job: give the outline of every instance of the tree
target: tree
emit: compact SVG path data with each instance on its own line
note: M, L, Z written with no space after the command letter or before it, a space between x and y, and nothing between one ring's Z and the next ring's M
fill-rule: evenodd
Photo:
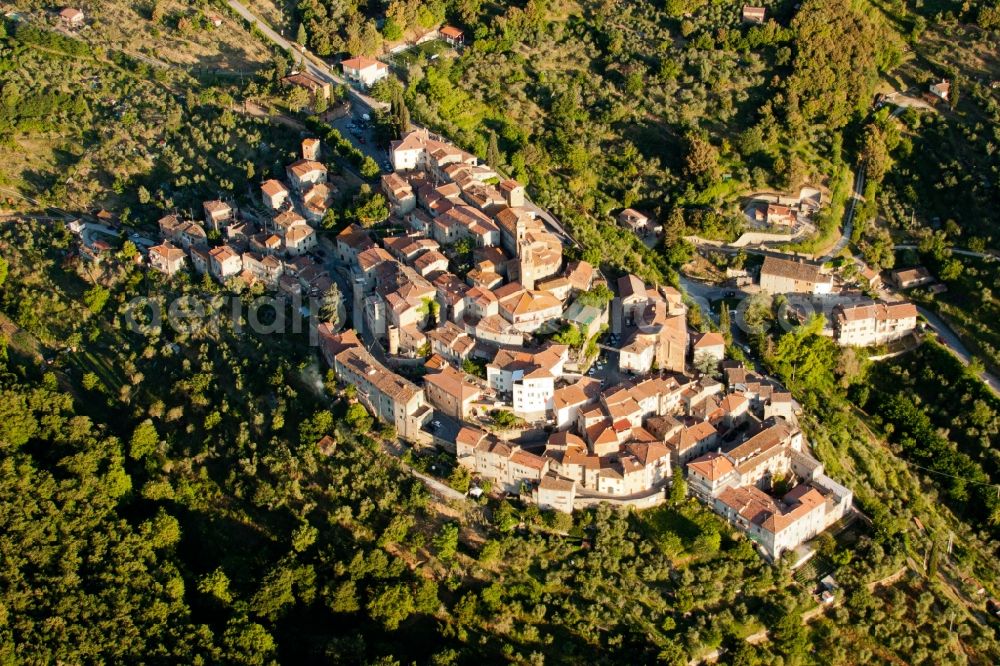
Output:
M423 300L417 311L420 314L427 317L428 321L428 326L432 328L436 327L438 319L438 315L440 307L436 299L432 297L428 297Z
M223 640L227 648L227 657L236 663L248 666L262 666L270 661L276 647L273 636L260 624L250 622L244 618L239 618L231 621L225 632Z
M424 578L420 583L415 596L415 607L416 611L427 614L433 614L437 612L441 605L438 593L438 584L432 579L428 578Z
M887 28L877 15L863 10L860 5L849 3L832 3L825 0L806 0L791 23L796 35L796 50L792 74L787 81L789 113L798 117L796 131L805 123L822 123L833 131L847 124L854 110L860 110L869 104L879 79L879 69L890 69L901 55L900 46L894 32Z
M476 23L484 0L458 0L456 6L459 17L464 24L471 25Z
M364 406L359 403L354 403L348 407L345 420L355 433L366 433L370 431L374 423L373 419L368 413Z
M756 125L743 131L739 136L737 141L737 145L740 152L744 157L750 157L764 150L765 149L763 132L760 125Z
M682 469L678 466L675 466L672 473L670 492L671 503L676 506L683 504L686 499L687 493L687 484L684 478Z
M382 48L382 36L378 31L376 24L372 19L365 22L360 35L359 48L360 55L372 56Z
M133 261L139 254L138 248L136 246L131 240L126 240L123 244L122 248L119 254L122 259L128 261Z
M384 588L375 594L367 606L368 611L373 620L380 621L387 630L394 630L415 611L414 600L409 588L402 584L396 584Z
M866 128L860 157L864 164L866 178L877 184L881 182L891 165L891 161L885 135L881 128L875 123L870 123Z
M405 102L402 87L398 87L396 95L396 99L393 105L395 116L397 130L400 135L404 134L410 131L411 126L409 110Z
M38 422L28 405L27 399L21 393L12 391L2 391L0 395L0 448L9 446L14 447L19 447L27 443L35 434L38 428Z
M305 46L307 45L307 33L306 28L304 23L300 22L297 29L295 41L300 45Z
M574 349L580 349L584 342L584 335L580 327L572 323L568 323L563 326L561 330L553 336L552 340L556 343L566 345Z
M742 640L740 644L733 654L731 662L731 666L757 666L761 663L757 653L757 648L750 644Z
M290 87L286 96L286 102L289 108L294 111L299 111L308 105L310 100L308 92L304 89L294 85Z
M715 377L718 373L718 360L713 354L706 352L701 352L696 355L694 359L694 366L697 371L704 376Z
M99 285L95 285L84 293L83 301L86 306L92 313L97 314L103 309L111 293L105 288Z
M88 372L83 375L81 382L84 389L90 391L100 386L100 381L97 375L93 372Z
M328 602L332 611L339 613L348 613L355 612L360 609L360 605L358 601L356 586L353 580L347 580L336 587L332 597Z
M343 323L342 316L344 312L343 307L343 301L339 286L335 280L323 295L322 304L319 313L322 320L330 323L334 330L338 330Z
M6 281L8 275L9 267L7 260L0 256L0 287L2 287Z
M198 591L215 598L219 602L225 604L229 604L233 598L229 589L230 581L223 569L219 568L207 574L206 574L199 579L197 587Z
M360 172L363 177L370 180L373 179L381 173L381 170L377 162L370 156L365 156L360 168Z
M1000 4L994 4L984 3L980 8L977 18L977 22L980 27L986 30L994 30L1000 27Z
M719 156L717 149L703 135L696 133L690 133L687 137L687 150L685 156L684 174L695 179L704 186L712 185L719 177L719 168L718 164Z
M928 547L927 560L927 574L929 578L933 579L937 576L940 559L940 550L936 541L932 540L931 541Z
M501 165L501 158L498 146L496 132L490 131L489 136L489 141L486 155L487 163L489 166L495 169Z
M963 265L960 260L953 258L946 262L940 271L940 276L942 280L949 282L957 280L961 275L963 271Z
M379 193L371 194L356 207L353 212L354 218L364 227L369 228L385 220L389 214L388 204L384 196Z
M727 347L733 345L731 317L728 304L726 301L722 301L720 305L720 322L719 326Z
M146 419L139 424L134 430L130 442L129 455L134 459L141 459L154 452L159 442L159 436L155 427L151 419Z
M398 22L391 17L387 17L383 25L382 35L386 41L393 42L400 40L402 38L404 31Z
M291 542L292 550L299 553L303 552L316 542L319 532L318 528L311 525L307 522L303 522L293 531Z
M514 428L521 424L522 420L509 410L498 409L491 412L491 418L493 426L500 430L509 430Z
M671 208L664 226L664 242L667 247L671 247L680 241L685 232L685 223L683 211L678 205Z
M468 492L471 484L472 478L471 474L467 468L462 465L455 465L449 477L448 483L451 487L460 492L464 493Z
M760 292L751 296L743 315L745 323L751 332L757 334L765 332L773 320L772 305L770 296L764 292Z
M274 76L275 83L279 81L287 75L289 68L289 60L287 54L283 52L281 52L275 55L273 66ZM193 100L193 97L189 96L189 99Z
M329 105L327 95L320 91L315 94L312 106L314 113L318 115L327 112Z
M625 87L626 91L629 95L638 95L642 90L645 82L643 69L638 67L629 72L626 78L626 83Z
M581 293L577 298L577 302L598 308L602 308L608 304L612 299L613 295L610 289L603 283L599 283L586 292Z
M438 555L441 560L447 562L453 559L457 552L459 529L457 524L453 523L445 523L433 539L433 544L437 550Z
M150 194L148 190L145 186L139 186L137 189L137 197L140 204L148 204L150 200Z

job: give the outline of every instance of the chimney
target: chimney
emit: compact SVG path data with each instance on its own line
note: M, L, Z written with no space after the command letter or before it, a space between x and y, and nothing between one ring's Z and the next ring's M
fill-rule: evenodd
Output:
M389 355L399 355L400 335L399 329L395 326L389 326L387 331L388 341L388 351Z

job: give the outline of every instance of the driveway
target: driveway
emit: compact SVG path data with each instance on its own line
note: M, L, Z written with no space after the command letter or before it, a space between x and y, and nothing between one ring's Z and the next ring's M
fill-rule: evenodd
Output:
M431 492L447 500L454 501L464 501L466 498L465 494L457 491L439 480L408 467L404 464L403 466L407 468L413 476L422 481Z
M386 453L395 457L401 466L419 480L433 493L446 500L453 501L462 501L466 499L465 494L457 491L441 481L430 476L417 471L402 461L401 458L408 446L399 441L393 442L387 442L383 441L383 449Z

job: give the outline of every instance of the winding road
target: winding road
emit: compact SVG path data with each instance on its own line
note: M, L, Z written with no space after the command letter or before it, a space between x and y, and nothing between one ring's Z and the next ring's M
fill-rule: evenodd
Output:
M351 99L371 109L378 109L386 107L387 105L358 91L345 79L316 56L303 47L295 44L286 39L267 24L256 16L244 5L236 0L226 0L230 8L261 31L264 36L283 49L293 54L303 56L302 62L307 72L323 81L332 82L345 86Z
M237 0L226 0L229 7L253 25L257 26L265 37L288 52L304 56L302 61L307 72L322 80L342 85L347 89L351 99L370 109L374 110L388 107L388 105L358 91L343 77L324 63L321 59L302 47L287 40L262 20L256 16L244 5ZM550 212L527 199L524 206L544 220L556 234L576 247L580 247L579 243ZM351 133L343 134L355 144ZM358 146L363 152L367 152L364 146ZM415 123L410 123L415 127L420 127Z
M845 216L840 238L830 251L818 260L824 263L829 261L840 253L849 243L851 239L853 231L853 223L857 202L861 200L865 184L865 164L863 163L854 174L853 191Z
M978 258L990 261L996 260L1000 258L997 254L989 252L980 252L954 247L948 249L954 254ZM918 245L914 244L898 244L893 246L895 250L919 250Z
M942 318L935 313L921 306L917 306L917 310L943 342L943 346L947 347L963 365L969 365L972 355L962 342L958 335L952 330ZM982 381L1000 398L1000 378L984 370L979 376Z

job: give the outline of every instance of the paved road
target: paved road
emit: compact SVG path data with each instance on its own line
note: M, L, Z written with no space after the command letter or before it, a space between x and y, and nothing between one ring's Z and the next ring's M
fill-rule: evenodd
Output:
M526 197L525 202L525 208L539 217L552 228L561 239L564 245L570 244L578 248L582 247L580 243L575 239L549 211L537 205Z
M897 91L884 95L887 102L897 106L897 108L893 111L893 115L898 116L908 107L912 107L928 111L937 111L936 107L928 103L920 97L912 95L919 92L919 88L915 87L902 91Z
M960 248L953 247L949 250L955 254L983 259L990 261L1000 258L997 254L990 252L978 252ZM893 246L895 250L917 250L918 246L915 244L898 244Z
M358 91L346 80L327 65L318 57L311 53L303 47L299 47L283 37L262 20L257 17L246 7L236 0L227 0L227 4L235 11L245 19L258 27L265 36L280 47L290 52L294 55L302 55L306 71L323 81L332 82L345 86L351 99L371 109L381 108L386 105Z
M352 106L352 112L343 117L332 120L328 123L336 129L358 149L364 154L375 160L380 166L388 162L388 156L387 151L377 145L373 129L369 123L364 123L362 115L365 111L355 110ZM352 122L357 127L363 127L363 129L352 128ZM364 143L360 143L360 137L364 137Z
M943 342L946 347L965 365L969 364L972 356L959 337L947 324L944 320L935 313L921 306L917 306L918 311ZM980 376L984 383L1000 397L1000 378L984 371Z
M864 170L866 165L863 163L855 172L852 196L849 202L840 238L831 250L819 260L824 263L836 256L849 244L853 231L853 223L857 202L861 200L865 182Z
M304 63L307 71L322 80L334 82L346 87L351 99L370 109L383 108L387 105L359 92L347 81L316 56L285 39L262 20L257 17L246 7L237 0L226 0L230 7L248 21L256 25L267 38L290 53L305 55ZM543 219L557 234L577 247L581 246L552 214L526 199L525 207ZM377 148L369 144L360 145L350 132L340 132L366 154L370 154L379 162L384 161L384 157L379 158ZM418 127L417 123L412 123L413 127Z
M461 501L466 499L465 495L442 482L432 477L419 472L411 468L408 469L414 476L422 481L428 488L432 492L448 500Z
M401 460L403 454L408 447L399 441L388 442L387 440L382 442L383 451L396 458L402 467L422 482L433 493L447 500L460 501L467 499L465 495L437 479L428 475L419 472L408 465Z
M750 295L742 290L734 287L721 287L696 280L681 274L679 277L682 288L701 309L703 314L711 318L718 324L719 316L711 310L711 301L726 298L728 293L734 293L734 296L728 297L733 305Z

